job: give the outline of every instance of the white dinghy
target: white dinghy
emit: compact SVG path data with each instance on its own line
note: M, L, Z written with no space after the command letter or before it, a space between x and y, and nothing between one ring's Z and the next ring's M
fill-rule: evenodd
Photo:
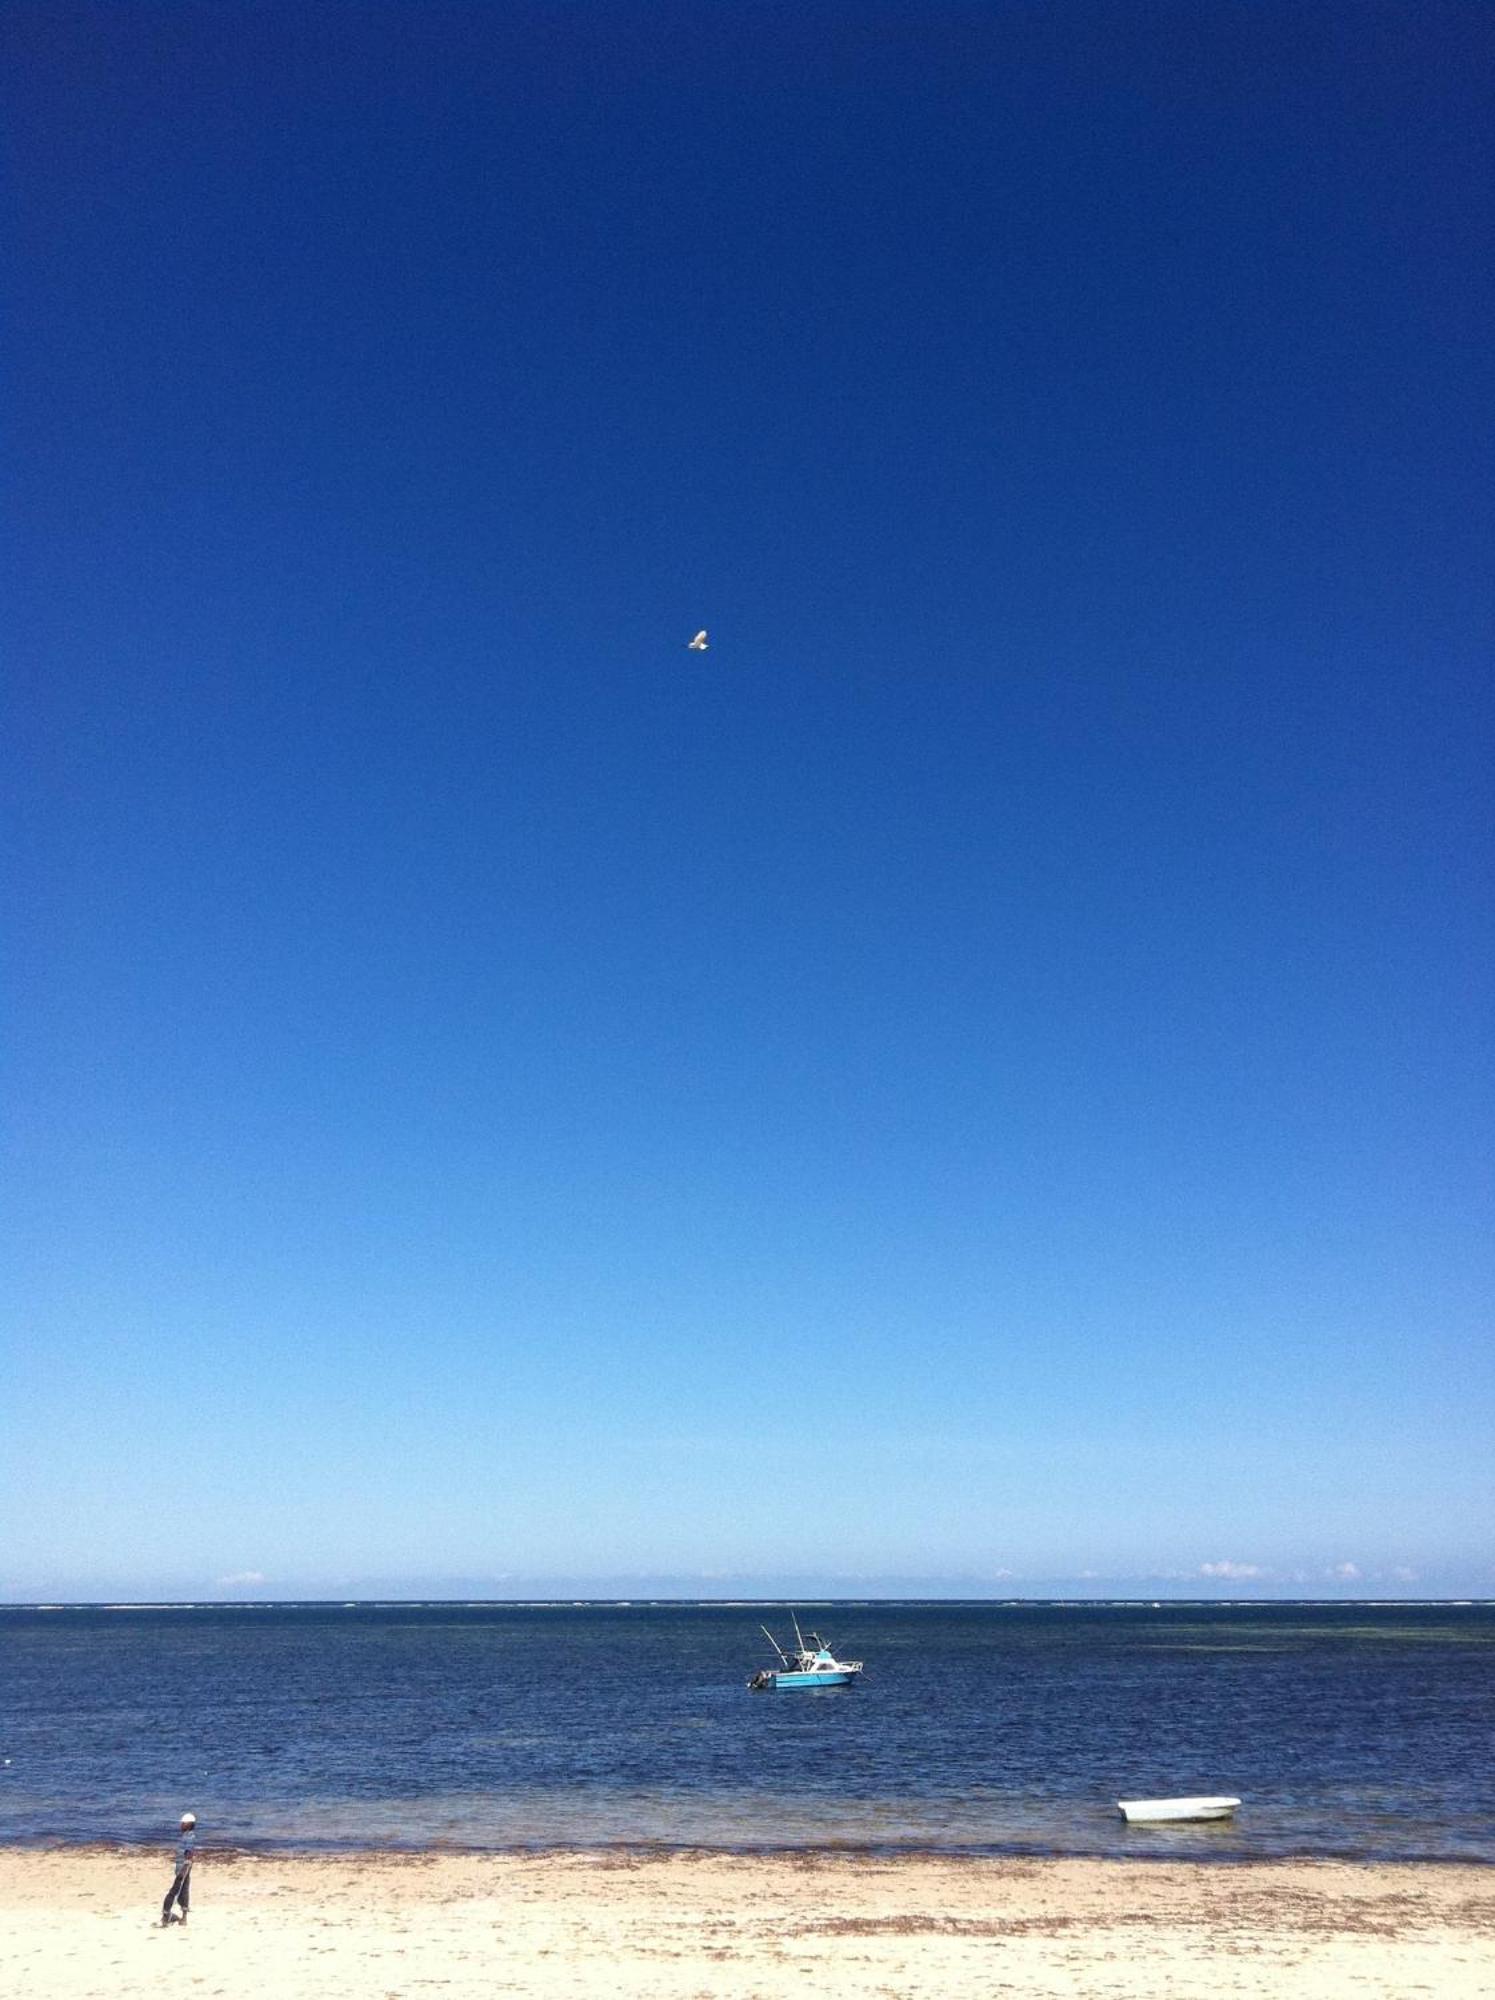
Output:
M1187 1797L1170 1799L1124 1800L1118 1802L1119 1810L1128 1822L1138 1823L1217 1820L1230 1817L1241 1803L1238 1797Z

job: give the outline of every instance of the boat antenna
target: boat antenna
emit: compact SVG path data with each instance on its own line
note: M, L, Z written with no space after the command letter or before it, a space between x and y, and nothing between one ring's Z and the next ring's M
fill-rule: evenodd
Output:
M805 1652L804 1640L798 1625L797 1616L791 1611L791 1617L795 1632L797 1648L800 1653Z
M767 1627L759 1625L786 1668L789 1664L788 1657Z

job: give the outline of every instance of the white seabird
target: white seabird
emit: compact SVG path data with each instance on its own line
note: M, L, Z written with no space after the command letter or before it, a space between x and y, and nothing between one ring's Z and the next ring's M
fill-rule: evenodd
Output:
M708 647L708 638L707 633L704 629L699 631L688 643L688 649L699 652L704 652Z

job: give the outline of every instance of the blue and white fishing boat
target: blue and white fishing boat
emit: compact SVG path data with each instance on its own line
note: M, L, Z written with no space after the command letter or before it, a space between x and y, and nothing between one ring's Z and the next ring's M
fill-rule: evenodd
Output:
M781 1647L766 1627L760 1627L778 1655L781 1665L776 1669L763 1669L754 1674L747 1684L752 1691L765 1691L847 1687L863 1672L863 1662L838 1661L817 1633L802 1635L796 1619L792 1617L796 1644L792 1653Z

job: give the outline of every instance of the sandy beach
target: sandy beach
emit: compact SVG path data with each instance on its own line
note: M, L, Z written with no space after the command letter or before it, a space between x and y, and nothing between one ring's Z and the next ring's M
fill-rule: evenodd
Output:
M1006 1993L1034 1996L1356 1996L1474 1998L1495 1991L1495 1872L1481 1867L1288 1862L1204 1866L1081 1860L884 1859L853 1855L600 1854L271 1857L205 1852L197 1865L190 1925L161 1930L158 1907L170 1873L167 1856L120 1848L0 1852L0 1990L31 2000L148 1995L415 2000L420 1996L608 1994L662 2000L781 2000L788 1991L956 2000Z

